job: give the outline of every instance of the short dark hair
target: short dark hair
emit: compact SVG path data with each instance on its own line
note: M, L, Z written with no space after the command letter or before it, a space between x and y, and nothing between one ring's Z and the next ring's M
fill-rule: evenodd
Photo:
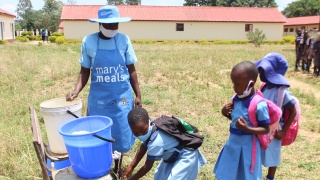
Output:
M149 122L149 117L148 113L144 108L138 107L133 109L129 112L128 117L128 121L129 125L134 125L138 123L138 122L142 122L147 123Z
M234 66L231 72L231 75L234 71L239 70L243 70L246 74L247 77L252 80L256 81L258 76L258 72L259 73L257 68L252 62L248 61L245 61L241 62Z

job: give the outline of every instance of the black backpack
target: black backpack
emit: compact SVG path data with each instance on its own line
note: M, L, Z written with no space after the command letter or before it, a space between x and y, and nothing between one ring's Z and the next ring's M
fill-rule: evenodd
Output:
M181 119L177 118L173 116L171 117L162 115L162 116L154 120L153 123L155 125L156 129L159 129L167 133L176 138L179 142L181 147L185 148L189 150L195 150L199 148L202 145L204 137L198 134L198 129L194 126Z

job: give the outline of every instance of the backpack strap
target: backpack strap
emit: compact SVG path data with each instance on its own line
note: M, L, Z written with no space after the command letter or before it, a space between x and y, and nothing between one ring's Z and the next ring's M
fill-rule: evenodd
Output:
M145 141L146 143L147 144L154 139L157 134L154 133L158 130L157 129L156 125L152 122L151 121L150 126L152 124L153 125L151 134L147 140Z
M262 91L262 90L266 84L266 82L262 82L260 85L259 90Z
M277 104L278 107L282 109L284 99L285 93L287 89L287 87L285 86L281 86L278 91Z
M256 111L258 103L264 99L259 95L258 96L256 93L250 102L248 109L248 116L250 121L253 125L254 127L258 127L258 122L256 116ZM257 146L255 134L253 134L252 137L252 152L251 161L250 172L253 173L254 171L255 164L256 160L256 146Z

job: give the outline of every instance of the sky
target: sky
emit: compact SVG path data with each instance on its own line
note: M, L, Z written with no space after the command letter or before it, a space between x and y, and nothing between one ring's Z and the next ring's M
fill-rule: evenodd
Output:
M163 5L172 6L182 6L184 2L184 0L141 0L142 5L154 5L165 6ZM19 0L0 0L0 8L11 13L16 15L15 11ZM76 0L76 4L83 4L98 5L102 5L106 4L107 0ZM287 5L296 0L275 0L275 1L278 5L279 10L282 11ZM34 10L38 10L42 8L44 4L44 0L31 0ZM68 0L61 0L64 1L62 2L67 4Z

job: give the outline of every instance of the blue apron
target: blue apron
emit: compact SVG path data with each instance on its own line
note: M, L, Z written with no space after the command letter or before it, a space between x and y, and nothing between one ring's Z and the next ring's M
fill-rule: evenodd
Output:
M116 49L110 50L99 49L99 44L100 38L98 37L96 56L91 68L91 82L88 100L88 116L93 115L101 115L110 117L113 122L111 129L111 134L115 141L112 145L112 149L121 152L125 152L129 151L133 144L135 139L129 126L127 118L128 113L134 106L129 73L124 60L118 49L115 37L109 40L114 40Z

